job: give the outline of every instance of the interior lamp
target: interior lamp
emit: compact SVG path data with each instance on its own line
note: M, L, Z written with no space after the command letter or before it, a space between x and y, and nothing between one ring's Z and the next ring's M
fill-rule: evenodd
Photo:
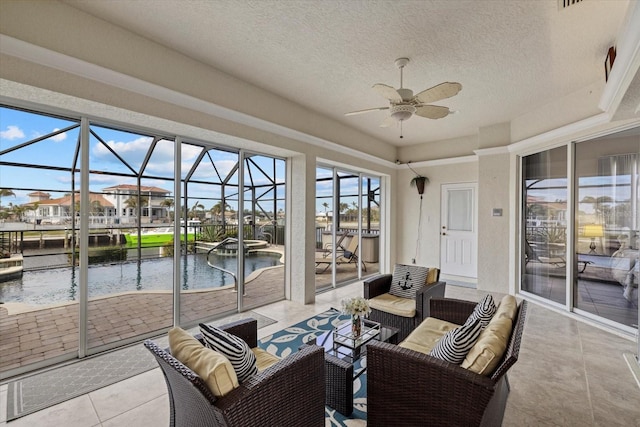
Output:
M589 246L590 250L590 254L596 254L596 247L595 238L604 236L604 230L602 224L589 224L584 226L583 232L583 236L591 238L591 242Z

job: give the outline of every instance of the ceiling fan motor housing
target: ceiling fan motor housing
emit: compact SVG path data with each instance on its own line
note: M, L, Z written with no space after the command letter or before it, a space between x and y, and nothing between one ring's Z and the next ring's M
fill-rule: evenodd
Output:
M413 91L409 89L403 88L399 88L401 89L397 89L398 94L399 94L403 101L404 102L410 102L413 98Z
M401 104L399 105L395 105L390 108L391 115L395 120L399 121L403 121L408 119L416 112L416 108L412 105Z

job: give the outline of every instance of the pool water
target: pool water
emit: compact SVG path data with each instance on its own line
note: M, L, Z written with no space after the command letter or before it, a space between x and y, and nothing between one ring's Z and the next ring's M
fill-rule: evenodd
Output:
M89 270L89 298L123 292L133 291L171 290L173 286L174 265L171 257L107 265L90 265ZM44 270L23 272L23 277L0 283L0 302L17 302L38 305L45 305L76 300L78 296L79 268L64 267ZM235 284L232 276L209 266L205 254L191 254L181 258L181 281L180 288L184 290L205 289ZM245 255L245 277L259 269L280 265L280 254L259 253ZM237 258L233 256L210 255L210 262L235 274L237 270Z

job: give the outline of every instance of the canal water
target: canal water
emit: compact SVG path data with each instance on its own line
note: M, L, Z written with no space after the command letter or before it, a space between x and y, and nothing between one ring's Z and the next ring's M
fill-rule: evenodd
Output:
M174 265L171 257L160 258L103 265L90 265L89 270L89 298L129 291L171 290L173 286ZM79 268L63 267L24 272L21 278L0 283L0 302L16 302L34 305L46 305L76 300L78 296ZM190 254L181 258L181 289L186 290L205 289L235 284L232 276L208 265L206 254ZM258 269L280 265L280 254L254 253L245 256L245 277ZM214 264L235 274L237 270L237 258L233 256L221 256L211 254L209 259Z

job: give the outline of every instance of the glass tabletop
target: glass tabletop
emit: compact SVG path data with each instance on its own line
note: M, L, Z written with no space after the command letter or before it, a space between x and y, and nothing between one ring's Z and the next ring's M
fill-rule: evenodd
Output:
M366 344L370 342L374 339L385 342L389 342L393 337L397 336L398 329L381 325L378 323L365 319L360 337L353 337L351 330L351 320L340 324L332 331L325 332L309 342L311 344L316 344L323 347L327 353L344 360L354 363L366 354Z

